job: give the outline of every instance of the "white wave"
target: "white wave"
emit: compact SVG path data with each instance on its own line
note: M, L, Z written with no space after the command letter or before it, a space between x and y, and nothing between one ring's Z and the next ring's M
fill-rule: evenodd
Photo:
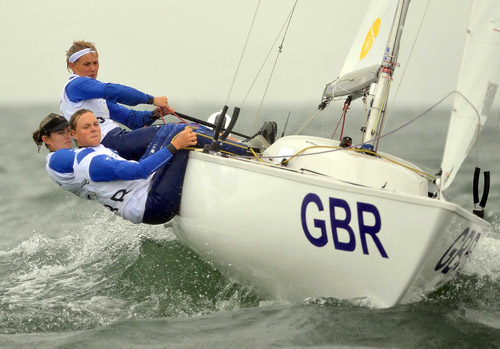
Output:
M26 240L7 251L0 251L0 257L12 265L11 270L6 272L0 281L0 286L3 290L0 294L0 302L14 306L42 303L46 305L57 302L61 295L65 294L71 298L78 298L77 294L84 294L98 288L100 284L106 283L108 279L106 268L119 265L124 268L135 261L140 252L141 241L144 237L159 240L170 240L175 238L172 232L162 226L134 225L106 212L101 211L88 218L88 222L83 223L79 232L68 232L63 236L56 239L48 236L51 232L36 231ZM58 228L64 230L64 226Z
M481 277L489 277L494 281L500 281L500 258L497 257L500 255L500 240L494 237L486 237L478 244L470 256L469 259L462 270L463 273L469 275L477 275Z

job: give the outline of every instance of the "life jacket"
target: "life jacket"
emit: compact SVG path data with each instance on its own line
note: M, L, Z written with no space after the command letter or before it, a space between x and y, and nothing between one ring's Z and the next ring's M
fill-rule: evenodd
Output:
M102 98L83 100L75 103L75 102L70 101L66 93L66 87L73 79L81 77L78 75L72 74L63 89L60 107L61 114L69 121L70 117L78 110L83 108L91 110L93 112L100 124L101 130L101 141L106 135L110 131L120 126L110 118L109 111L107 107L106 100Z
M119 180L100 182L94 182L90 177L89 173L92 159L97 156L104 155L119 160L128 161L102 145L89 148L82 148L74 160L74 165L75 181L84 189L88 192L87 198L91 200L96 200L116 214L134 223L138 223L142 222L148 191L152 176L147 179L127 180Z
M87 191L78 184L75 178L73 167L75 157L79 150L80 149L63 149L48 154L46 158L46 170L50 178L56 183L64 189L69 191L78 196L83 198L87 198Z

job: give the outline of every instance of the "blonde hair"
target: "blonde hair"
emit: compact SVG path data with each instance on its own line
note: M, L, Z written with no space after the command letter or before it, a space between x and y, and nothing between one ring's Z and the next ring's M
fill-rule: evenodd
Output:
M69 123L70 130L75 131L76 131L78 121L81 116L82 115L89 112L92 113L93 113L91 110L82 108L82 109L77 110L75 113L74 112L70 118Z
M94 51L98 57L98 52L94 44L95 43L84 41L85 40L81 40L79 41L74 41L72 45L66 53L67 70L68 69L69 71L69 60L70 56L79 51L86 48L89 48Z

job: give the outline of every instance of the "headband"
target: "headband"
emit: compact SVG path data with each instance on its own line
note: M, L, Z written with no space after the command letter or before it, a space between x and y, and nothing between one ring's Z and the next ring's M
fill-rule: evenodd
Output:
M80 50L71 55L68 60L70 62L68 63L73 63L86 54L91 53L96 53L96 51L91 49L92 48L86 48L81 50Z

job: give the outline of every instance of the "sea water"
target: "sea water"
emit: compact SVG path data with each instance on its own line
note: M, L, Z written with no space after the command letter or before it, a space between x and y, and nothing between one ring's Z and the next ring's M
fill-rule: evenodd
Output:
M452 282L417 302L386 309L376 309L369 305L333 299L310 299L295 304L269 298L250 285L243 285L222 275L176 239L169 225L149 226L131 224L105 210L95 202L84 201L58 188L44 172L46 149L38 153L30 135L42 118L58 106L4 107L0 108L0 155L0 348L160 348L201 347L205 348L318 347L488 348L500 347L500 234L498 223L500 211L500 151L498 139L497 120L489 121L478 148L474 148L459 174L450 195L468 209L472 209L471 186L473 168L477 165L493 173L486 218L492 225L492 232L476 249L458 277ZM436 113L421 119L381 141L381 150L419 163L428 171L437 171L446 134L447 113ZM326 112L305 131L330 137L341 113L338 107L336 112ZM420 114L418 109L392 113L387 132ZM276 108L274 112L260 117L278 121L280 134L289 110ZM310 110L305 109L292 115L286 133L293 132ZM354 115L354 125L345 127L345 134L358 141L358 121ZM206 110L204 115L208 115L214 110Z

